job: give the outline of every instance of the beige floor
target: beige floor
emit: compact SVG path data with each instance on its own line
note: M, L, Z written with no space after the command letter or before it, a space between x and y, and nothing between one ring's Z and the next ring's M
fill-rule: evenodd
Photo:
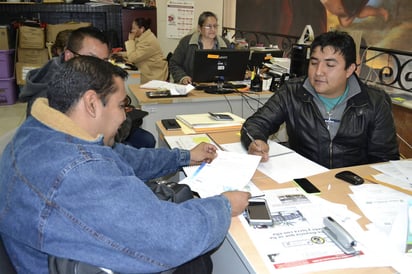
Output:
M0 136L1 136L10 131L15 129L17 127L25 120L26 114L26 103L15 103L17 104L9 105L0 105Z

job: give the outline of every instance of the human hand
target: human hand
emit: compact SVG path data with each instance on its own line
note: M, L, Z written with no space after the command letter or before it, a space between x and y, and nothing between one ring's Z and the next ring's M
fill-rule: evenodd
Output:
M256 140L252 142L251 142L249 146L248 151L249 154L261 156L261 162L265 162L268 161L269 157L269 147L267 143L265 141L261 140Z
M180 81L180 83L184 85L191 84L192 82L192 78L189 76L184 76Z
M128 40L134 40L136 35L136 32L131 32L133 31L129 32L128 36Z
M229 201L231 205L232 211L232 217L239 216L237 215L242 214L245 209L248 205L249 203L248 201L251 196L252 195L248 192L240 191L230 191L226 192L223 192L222 195L224 195Z
M213 161L213 159L217 156L216 152L217 148L213 144L202 142L190 150L190 163L194 165L196 164L200 164L201 162L205 162L209 163Z

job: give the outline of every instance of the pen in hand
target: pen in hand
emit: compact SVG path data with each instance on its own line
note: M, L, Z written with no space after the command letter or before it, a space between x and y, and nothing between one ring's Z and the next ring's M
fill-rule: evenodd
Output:
M246 127L243 127L244 130L249 139L252 141L259 150L259 152L262 152L262 150L260 146L253 137L254 136L251 136Z

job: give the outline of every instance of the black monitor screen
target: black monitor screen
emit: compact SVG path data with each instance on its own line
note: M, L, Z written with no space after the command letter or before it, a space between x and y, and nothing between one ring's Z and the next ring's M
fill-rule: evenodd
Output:
M251 52L250 58L249 65L251 69L254 67L262 67L263 62L270 62L271 57L283 57L283 51L278 49L274 50L256 50Z
M206 82L231 81L239 81L244 80L250 53L249 50L219 49L214 50L196 50L194 58L194 67L192 81L198 83Z

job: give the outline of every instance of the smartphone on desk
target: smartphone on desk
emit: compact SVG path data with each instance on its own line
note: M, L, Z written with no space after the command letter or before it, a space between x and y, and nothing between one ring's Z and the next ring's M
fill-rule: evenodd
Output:
M293 179L295 183L307 193L310 194L316 194L322 192L306 178L295 178L297 179Z
M269 208L265 199L251 199L253 200L249 200L249 204L246 209L247 218L250 225L264 225L269 226L273 225L273 220L271 216Z
M181 128L177 121L175 120L177 119L162 119L161 122L163 126L164 126L166 130L177 130L181 129Z

